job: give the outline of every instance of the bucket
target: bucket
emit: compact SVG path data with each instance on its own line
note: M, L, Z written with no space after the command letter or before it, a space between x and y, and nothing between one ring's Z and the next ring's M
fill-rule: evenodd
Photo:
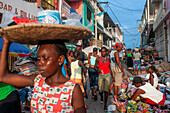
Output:
M43 23L48 23L57 24L61 24L61 21L59 11L55 10L43 10L45 11L38 12L38 22Z
M63 23L61 24L65 25L67 21L68 20L65 20L61 22Z

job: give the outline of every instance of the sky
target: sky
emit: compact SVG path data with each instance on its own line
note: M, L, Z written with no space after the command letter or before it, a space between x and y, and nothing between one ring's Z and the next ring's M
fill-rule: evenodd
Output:
M109 15L113 21L115 23L119 23L121 30L124 32L123 39L126 46L126 48L130 48L139 47L140 43L140 33L141 32L137 31L137 27L138 27L140 23L141 22L136 20L141 20L142 15L145 3L146 3L146 0L98 0L98 2L109 2L108 5L104 4L101 4L101 5L103 8Z

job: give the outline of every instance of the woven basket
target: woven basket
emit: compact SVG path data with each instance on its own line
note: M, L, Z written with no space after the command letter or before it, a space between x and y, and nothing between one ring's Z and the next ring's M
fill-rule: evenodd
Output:
M13 42L24 44L37 44L42 40L53 40L57 39L68 40L78 39L76 40L83 39L84 39L91 35L92 33L89 29L75 26L62 25L52 24L34 23L30 23L32 24L23 24L11 26L4 28L0 29L0 35L5 37L9 40Z
M117 106L117 110L122 113L126 113L126 107L123 105L119 105L121 106Z

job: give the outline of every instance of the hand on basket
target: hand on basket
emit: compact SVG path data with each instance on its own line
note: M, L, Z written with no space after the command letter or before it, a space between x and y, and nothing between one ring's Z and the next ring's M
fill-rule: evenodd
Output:
M3 43L6 44L10 44L13 43L4 37L3 38Z

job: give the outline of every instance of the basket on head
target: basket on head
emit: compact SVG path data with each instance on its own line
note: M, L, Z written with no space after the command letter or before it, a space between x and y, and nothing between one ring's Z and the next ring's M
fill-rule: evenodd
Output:
M81 27L74 26L62 25L57 24L41 23L29 23L27 24L23 24L11 26L4 28L0 29L0 34L5 37L9 40L13 42L15 42L23 44L37 44L42 40L49 40L62 39L67 40L78 39L76 40L84 39L91 35L91 31L89 29Z

